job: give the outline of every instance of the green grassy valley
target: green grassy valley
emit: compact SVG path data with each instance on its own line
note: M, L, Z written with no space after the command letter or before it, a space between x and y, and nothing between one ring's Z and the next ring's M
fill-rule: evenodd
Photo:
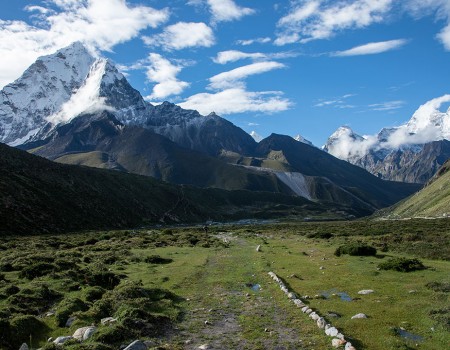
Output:
M116 349L137 339L143 340L150 349L241 349L332 349L331 340L309 317L291 302L267 273L272 271L312 309L340 331L358 349L445 349L449 339L449 301L450 237L447 219L397 221L390 225L383 221L367 221L316 223L300 223L290 222L259 225L214 225L206 233L202 227L180 227L119 231L96 231L65 235L49 235L30 237L5 236L0 239L0 299L1 349L18 349L24 341L34 348L51 349ZM403 272L379 268L395 258L417 259L426 267L417 271ZM82 342L71 338L58 347L52 342L60 336L72 336L78 328L95 327L93 335ZM376 255L358 256L356 251L342 249L362 245L376 248ZM360 312L368 316L363 319L351 319ZM367 294L357 294L363 290L373 290ZM345 253L336 255L337 250Z

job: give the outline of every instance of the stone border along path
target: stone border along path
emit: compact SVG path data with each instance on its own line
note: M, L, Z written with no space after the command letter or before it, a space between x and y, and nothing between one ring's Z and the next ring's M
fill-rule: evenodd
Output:
M345 336L339 332L337 328L333 327L331 324L327 323L325 319L306 305L302 300L298 298L296 294L292 292L290 292L282 280L273 272L268 272L269 276L276 282L277 282L280 288L293 303L299 308L301 308L301 311L306 314L314 321L320 329L324 329L326 335L333 337L332 342L332 346L336 348L340 347L345 345L345 350L356 350L354 346L349 342L345 340Z

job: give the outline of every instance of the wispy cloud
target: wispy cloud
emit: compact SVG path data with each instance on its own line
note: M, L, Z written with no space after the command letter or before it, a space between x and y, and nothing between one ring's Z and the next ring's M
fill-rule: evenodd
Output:
M281 18L278 22L278 29L277 38L274 44L281 45L297 42L305 43L314 40L331 38L339 31L350 29L363 28L375 23L381 22L385 19L395 0L356 0L343 2L315 0L306 2L294 2L288 14Z
M210 47L215 44L215 37L211 28L204 23L200 22L199 23L189 22L179 22L177 23L166 27L162 33L150 37L148 36L143 36L142 39L146 45L151 46L161 47L165 50L178 50L195 47Z
M226 64L230 62L235 62L239 60L246 59L250 59L254 61L258 61L289 58L296 57L300 54L299 53L293 52L264 53L257 52L253 53L249 53L236 50L228 50L219 52L215 58L213 58L213 62L220 64Z
M292 104L288 99L282 97L282 92L252 92L248 91L244 88L231 88L215 93L201 93L191 96L181 103L177 104L182 108L198 110L201 114L206 115L213 112L223 115L248 112L256 112L271 113L284 111L290 108Z
M245 46L251 45L256 43L261 44L263 44L271 42L273 40L269 37L261 37L259 38L250 39L244 40L238 40L237 39L236 44L240 45Z
M110 50L116 45L127 41L137 36L144 29L150 27L155 28L168 20L170 12L166 9L159 10L146 6L130 6L123 0L92 0L88 1L48 0L43 4L48 4L49 8L41 6L29 6L25 10L39 13L39 20L32 25L22 21L0 20L0 87L14 80L32 63L40 56L49 54L76 41L81 41L93 49L104 50Z
M209 79L210 83L209 87L213 89L226 89L238 86L243 85L242 80L252 75L261 74L276 69L285 68L286 66L281 63L273 61L267 61L255 63L237 68L229 71L223 72L214 76Z
M379 42L373 42L358 46L352 48L344 51L340 51L330 54L333 56L343 57L350 56L368 55L377 54L397 49L405 45L409 41L405 39L398 39L394 40Z
M356 96L356 94L345 94L343 96L331 99L320 99L317 104L314 105L314 107L331 107L341 109L346 109L355 108L356 106L349 104L346 100L354 96Z
M369 107L371 110L378 111L390 111L402 108L406 103L405 101L398 100L396 101L390 101L374 104L370 104Z

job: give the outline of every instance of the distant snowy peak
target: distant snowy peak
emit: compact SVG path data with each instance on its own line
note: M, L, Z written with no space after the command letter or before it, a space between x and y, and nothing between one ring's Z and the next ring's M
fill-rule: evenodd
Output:
M299 134L293 138L295 139L295 140L302 143L312 146L313 146L312 142L311 142L303 137L303 136Z
M250 135L255 141L259 143L263 138L262 136L255 131L251 131L250 134Z
M431 100L419 107L407 123L398 127L388 128L383 128L378 134L364 137L357 135L348 127L344 126L339 128L332 134L323 148L331 154L341 159L347 160L351 162L355 162L366 155L370 152L377 152L380 157L388 154L394 150L403 150L407 149L416 152L420 151L422 145L434 141L450 139L450 108L445 112L439 111L443 104L450 102L450 94L448 94Z

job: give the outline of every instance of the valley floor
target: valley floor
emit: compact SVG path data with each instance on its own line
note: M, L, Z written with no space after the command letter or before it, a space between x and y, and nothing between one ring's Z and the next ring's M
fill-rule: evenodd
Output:
M157 230L98 232L59 236L3 238L0 242L1 255L0 262L0 320L14 332L13 327L23 315L36 315L41 334L33 334L33 340L26 331L21 336L0 337L0 348L18 349L21 343L32 339L34 347L53 348L46 338L73 334L77 328L93 324L98 328L93 337L81 344L72 340L64 344L64 349L115 349L136 339L148 340L147 346L157 349L291 349L331 349L331 339L312 320L290 301L268 274L272 270L309 306L345 335L357 349L445 349L450 343L449 314L450 274L448 221L421 221L392 223L380 222L277 224L254 226L213 226L205 234L201 228L177 228ZM392 257L420 258L427 269L407 273L380 269L378 265ZM361 241L379 249L376 256L336 256L334 252L338 246ZM35 277L26 267L40 259L51 265L48 274L38 272ZM44 285L59 295L48 300L36 291ZM102 325L99 320L108 316L118 318L113 325ZM68 303L77 298L81 306L65 313ZM75 321L70 327L64 327L68 316L75 316ZM358 313L367 314L366 319L351 319ZM100 273L110 273L107 280L95 277ZM357 294L362 290L374 290L369 294ZM93 297L96 287L100 294ZM35 305L39 295L41 305Z

